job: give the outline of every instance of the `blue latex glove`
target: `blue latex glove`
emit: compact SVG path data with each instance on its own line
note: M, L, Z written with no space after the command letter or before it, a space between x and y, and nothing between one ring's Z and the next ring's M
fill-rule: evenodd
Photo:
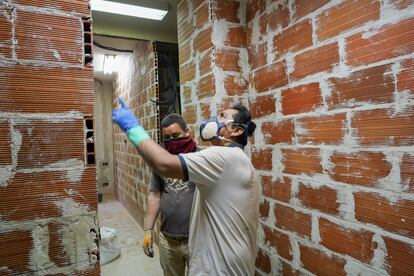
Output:
M121 129L126 133L128 133L132 128L140 126L136 118L133 113L119 95L118 99L121 105L121 107L115 108L115 109L112 114L112 120L113 122L118 124Z

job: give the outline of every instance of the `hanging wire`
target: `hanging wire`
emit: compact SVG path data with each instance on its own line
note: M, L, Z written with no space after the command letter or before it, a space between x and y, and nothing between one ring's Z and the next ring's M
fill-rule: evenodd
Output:
M153 102L160 106L164 107L168 107L166 114L165 113L164 118L165 116L174 112L176 108L177 92L176 76L175 71L168 57L164 54L160 54L159 57L162 60L166 63L171 75L172 83L171 89L171 93L167 99L161 101L151 100Z
M95 41L93 41L93 44L98 47L106 50L114 51L118 52L133 53L133 50L125 49L120 49L108 46L103 45Z

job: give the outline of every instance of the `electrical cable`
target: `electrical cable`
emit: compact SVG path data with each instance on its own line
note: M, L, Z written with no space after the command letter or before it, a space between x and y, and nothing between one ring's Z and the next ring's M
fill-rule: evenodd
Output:
M93 41L93 44L98 47L103 49L112 51L128 53L133 53L133 50L125 49L120 49L108 46L103 45L95 41Z
M157 100L150 100L160 106L167 107L168 107L165 116L172 113L174 110L175 112L176 104L177 88L176 79L176 75L173 67L167 56L163 55L165 54L161 54L160 53L159 58L165 61L170 72L171 77L172 81L171 94L167 99L163 100L155 101Z

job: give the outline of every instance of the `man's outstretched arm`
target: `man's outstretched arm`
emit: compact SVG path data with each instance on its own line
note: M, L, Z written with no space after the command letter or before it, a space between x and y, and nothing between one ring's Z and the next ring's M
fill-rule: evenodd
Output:
M162 176L167 177L178 179L183 179L185 178L181 162L177 155L171 154L151 139L144 139L137 147L139 153L144 159L158 174Z
M157 144L157 143L150 139L148 135L139 123L133 113L119 96L118 98L121 105L122 106L115 109L112 115L113 122L117 123L122 130L127 134L129 139L137 148L139 153L144 159L159 175L179 179L184 179L185 175L180 160L177 155L173 155Z

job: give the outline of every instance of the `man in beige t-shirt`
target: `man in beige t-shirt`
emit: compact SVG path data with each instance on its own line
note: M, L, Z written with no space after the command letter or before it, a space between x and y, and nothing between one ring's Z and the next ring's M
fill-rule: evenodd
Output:
M200 152L180 155L188 172L188 179L195 184L197 188L195 192L190 223L189 247L190 275L254 275L254 262L256 254L256 236L258 220L258 191L254 179L254 170L250 161L241 148L236 146L232 147L213 146Z
M242 150L255 129L255 125L251 120L250 112L242 105L236 105L222 112L216 117L203 121L200 127L200 135L202 139L210 141L214 146L199 152L177 155L170 154L156 143L150 139L131 111L123 101L119 99L122 106L114 110L112 118L128 136L130 140L137 148L139 153L158 174L165 177L188 180L193 182L196 186L190 223L189 246L189 275L254 275L256 248L256 239L259 216L258 188L254 180L254 170L250 160Z

